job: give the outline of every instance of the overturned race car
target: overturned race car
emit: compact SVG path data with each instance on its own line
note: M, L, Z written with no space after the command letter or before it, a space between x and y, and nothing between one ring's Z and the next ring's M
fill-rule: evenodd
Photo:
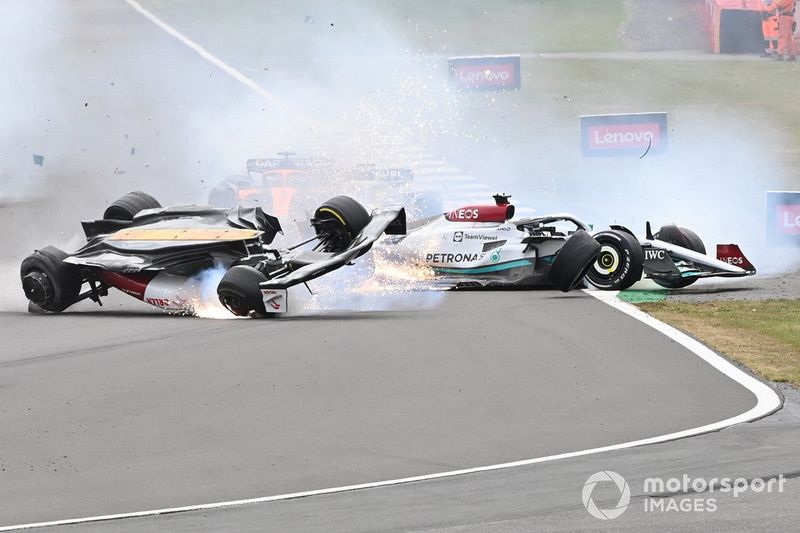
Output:
M225 209L205 206L162 207L151 195L137 191L125 195L107 208L102 219L82 222L87 243L74 253L68 254L51 246L37 250L22 262L20 271L22 286L32 312L61 312L79 301L90 299L102 305L101 300L112 287L154 306L175 313L194 314L200 302L197 288L206 272L217 269L224 272L216 287L217 298L229 312L237 316L274 316L287 311L287 289L338 269L366 253L383 233L400 234L405 232L405 210L400 206L375 209L371 214L349 196L336 196L321 204L310 221L315 233L312 238L280 251L269 246L281 229L279 221L258 207Z
M736 244L717 245L717 258L708 256L703 242L693 231L670 224L653 234L648 223L645 237L639 240L630 229L617 225L592 234L589 226L572 215L564 213L528 218L513 219L515 210L507 195L494 195L495 204L466 206L410 226L408 235L384 238L376 248L376 255L383 261L391 263L412 263L427 269L438 279L448 280L457 287L554 287L566 292L584 286L584 281L601 290L624 290L643 278L649 278L662 287L673 289L686 287L701 278L750 276L757 272Z

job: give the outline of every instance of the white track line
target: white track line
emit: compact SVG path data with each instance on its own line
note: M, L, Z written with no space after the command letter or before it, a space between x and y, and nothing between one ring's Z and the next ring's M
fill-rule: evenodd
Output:
M135 0L124 0L128 5L170 35L195 52L201 57L227 74L257 94L275 105L284 109L288 109L286 105L274 95L259 85L240 71L229 65L189 38L156 16ZM307 125L312 123L311 119L296 110L289 110Z
M733 425L752 421L771 414L781 407L782 400L773 389L739 369L704 345L689 336L643 312L634 306L619 300L616 292L586 291L590 295L658 331L688 349L722 373L746 388L755 395L757 402L754 407L742 414L714 423L673 433L612 445L524 460L409 477L351 485L269 496L178 507L24 524L0 527L0 531L11 531L63 525L72 525L207 510L333 494L398 485L530 465L665 442L720 430Z

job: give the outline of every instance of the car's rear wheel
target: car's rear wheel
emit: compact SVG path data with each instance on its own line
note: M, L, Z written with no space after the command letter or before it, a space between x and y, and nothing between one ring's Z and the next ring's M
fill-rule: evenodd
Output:
M230 268L225 274L218 285L217 292L219 299L223 306L236 316L244 317L249 316L274 316L274 313L267 313L259 284L268 279L263 273L255 268L245 265L237 265Z
M654 236L656 239L680 246L705 255L706 251L705 245L697 234L688 228L679 227L675 225L665 225ZM692 284L697 281L698 277L687 277L676 279L654 279L655 283L665 288L672 289L684 288Z
M587 272L586 279L591 285L604 290L625 290L641 279L643 270L644 253L640 243L633 235L624 231L614 230L609 230L595 234L594 238L601 246L600 252L596 260Z
M316 209L313 218L313 222L317 235L325 240L325 251L338 252L345 250L370 221L370 216L366 209L357 201L344 195L331 198Z
M114 220L129 221L133 219L136 214L145 209L160 208L161 206L157 200L148 194L141 191L133 191L120 198L109 206L104 212L103 219L108 220Z
M53 312L61 312L76 302L78 298L82 284L82 279L78 266L63 262L68 255L64 252L51 246L36 251L22 262L20 270L21 280L24 292L30 303L43 310Z
M600 253L601 246L586 230L579 230L569 237L557 254L548 274L548 280L555 287L562 291L567 292L578 287Z

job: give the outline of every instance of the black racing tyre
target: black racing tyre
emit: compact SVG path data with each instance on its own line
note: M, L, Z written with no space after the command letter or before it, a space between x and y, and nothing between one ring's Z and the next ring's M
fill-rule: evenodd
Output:
M249 316L253 313L262 316L270 316L265 307L259 283L267 280L266 276L260 271L250 266L242 265L237 265L230 268L222 278L217 288L218 297L223 306L236 316Z
M548 274L548 280L555 287L564 292L572 290L580 285L586 273L592 266L600 252L601 246L586 230L579 230L569 237L557 254Z
M635 237L628 232L616 230L610 230L596 233L593 237L602 247L596 260L586 274L587 281L595 287L605 290L625 290L641 279L643 271L644 253L641 245Z
M706 254L706 249L704 244L698 235L690 229L676 226L677 225L668 225L662 227L654 236L656 239L675 244L699 253ZM654 279L655 283L665 288L671 289L675 289L687 287L697 281L697 276L677 279Z
M317 208L313 216L316 234L327 239L326 251L339 252L347 248L370 221L370 216L366 209L357 201L347 196L341 195L330 199Z
M116 220L129 221L133 219L136 214L145 209L157 208L161 207L158 201L148 194L141 191L133 191L120 198L109 206L104 212L103 219L108 220Z
M23 289L28 300L36 306L46 311L55 312L61 312L77 301L82 284L82 279L78 266L63 262L68 255L64 252L54 247L49 246L37 251L22 261L20 273Z

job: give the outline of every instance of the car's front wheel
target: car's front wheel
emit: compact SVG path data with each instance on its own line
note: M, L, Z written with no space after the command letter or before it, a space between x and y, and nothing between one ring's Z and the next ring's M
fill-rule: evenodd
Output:
M236 316L243 317L256 315L265 317L274 316L274 313L267 313L259 284L268 279L262 272L253 267L245 265L237 265L230 268L225 274L218 285L217 292L220 301L225 308Z
M548 274L548 280L555 287L565 293L578 287L600 252L601 246L586 230L579 230L569 237L558 252Z
M316 232L325 242L325 251L340 252L346 249L360 232L366 227L370 220L370 216L366 209L357 201L347 196L335 196L324 203L314 212L313 222Z
M596 260L586 274L586 279L591 285L604 290L625 290L641 279L643 271L644 253L640 243L634 236L624 231L614 230L609 230L595 234L594 238L601 246L600 252Z
M705 245L698 235L692 230L674 225L665 225L654 236L656 239L680 246L705 255L706 251ZM664 288L675 289L687 287L698 280L696 276L674 279L660 279L654 278L653 281Z

